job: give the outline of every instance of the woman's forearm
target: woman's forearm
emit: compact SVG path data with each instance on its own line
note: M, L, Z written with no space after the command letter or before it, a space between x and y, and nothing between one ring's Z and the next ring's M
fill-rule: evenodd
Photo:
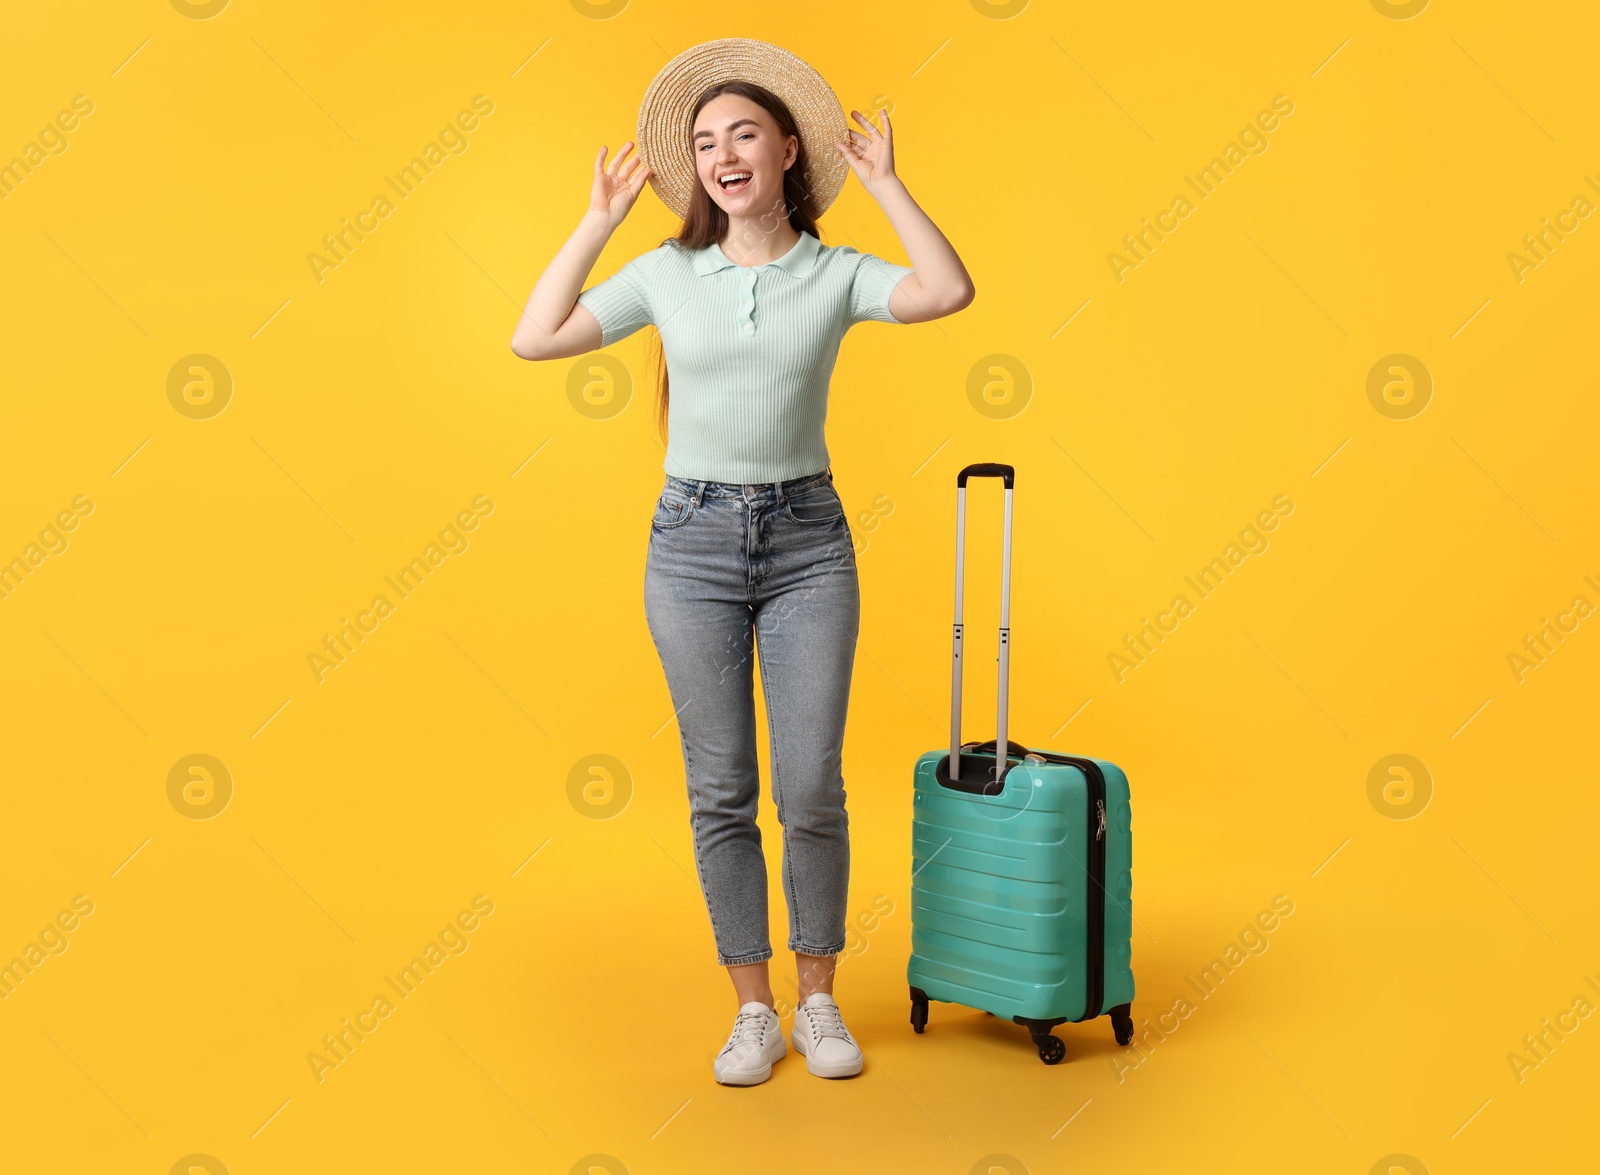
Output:
M869 190L884 211L905 249L919 286L918 301L941 314L950 313L970 303L974 292L973 282L953 247L941 231L913 199L902 180L897 176L891 176Z
M573 232L548 264L536 283L519 318L511 344L514 352L525 358L538 358L541 345L549 341L571 312L586 280L613 230L604 216L591 210L586 212Z

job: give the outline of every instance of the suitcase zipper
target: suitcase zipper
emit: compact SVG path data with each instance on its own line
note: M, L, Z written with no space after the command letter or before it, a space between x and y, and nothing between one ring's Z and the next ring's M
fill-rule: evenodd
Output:
M1098 763L1091 759L1043 751L1033 753L1042 756L1046 762L1076 766L1085 776L1088 796L1088 869L1090 881L1088 909L1086 1006L1081 1021L1099 1017L1104 996L1104 951L1106 840L1105 781Z

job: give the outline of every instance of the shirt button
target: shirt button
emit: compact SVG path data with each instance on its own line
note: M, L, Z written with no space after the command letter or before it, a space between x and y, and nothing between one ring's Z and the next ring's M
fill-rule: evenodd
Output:
M754 330L754 324L746 322L743 327L743 333L747 334L753 334Z
M746 299L741 305L741 308L746 311L753 309L754 301L750 299Z

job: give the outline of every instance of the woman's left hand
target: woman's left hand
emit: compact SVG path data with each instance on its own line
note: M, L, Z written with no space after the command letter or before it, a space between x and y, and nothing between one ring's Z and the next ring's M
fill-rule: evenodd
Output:
M893 151L893 134L888 111L882 109L883 132L879 131L860 111L852 109L850 113L867 129L859 132L853 128L846 130L851 139L848 144L836 140L836 149L841 152L864 187L871 191L878 185L895 178Z

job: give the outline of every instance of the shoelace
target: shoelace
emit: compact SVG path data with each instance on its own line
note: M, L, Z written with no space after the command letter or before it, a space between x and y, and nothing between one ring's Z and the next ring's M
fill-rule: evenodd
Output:
M767 1025L766 1013L756 1012L742 1012L736 1017L736 1021L728 1042L725 1046L724 1053L742 1044L752 1044L758 1047L764 1044Z
M814 1036L818 1039L825 1037L835 1037L849 1041L853 1039L843 1024L841 1014L835 1005L827 1003L806 1006L807 1017Z

